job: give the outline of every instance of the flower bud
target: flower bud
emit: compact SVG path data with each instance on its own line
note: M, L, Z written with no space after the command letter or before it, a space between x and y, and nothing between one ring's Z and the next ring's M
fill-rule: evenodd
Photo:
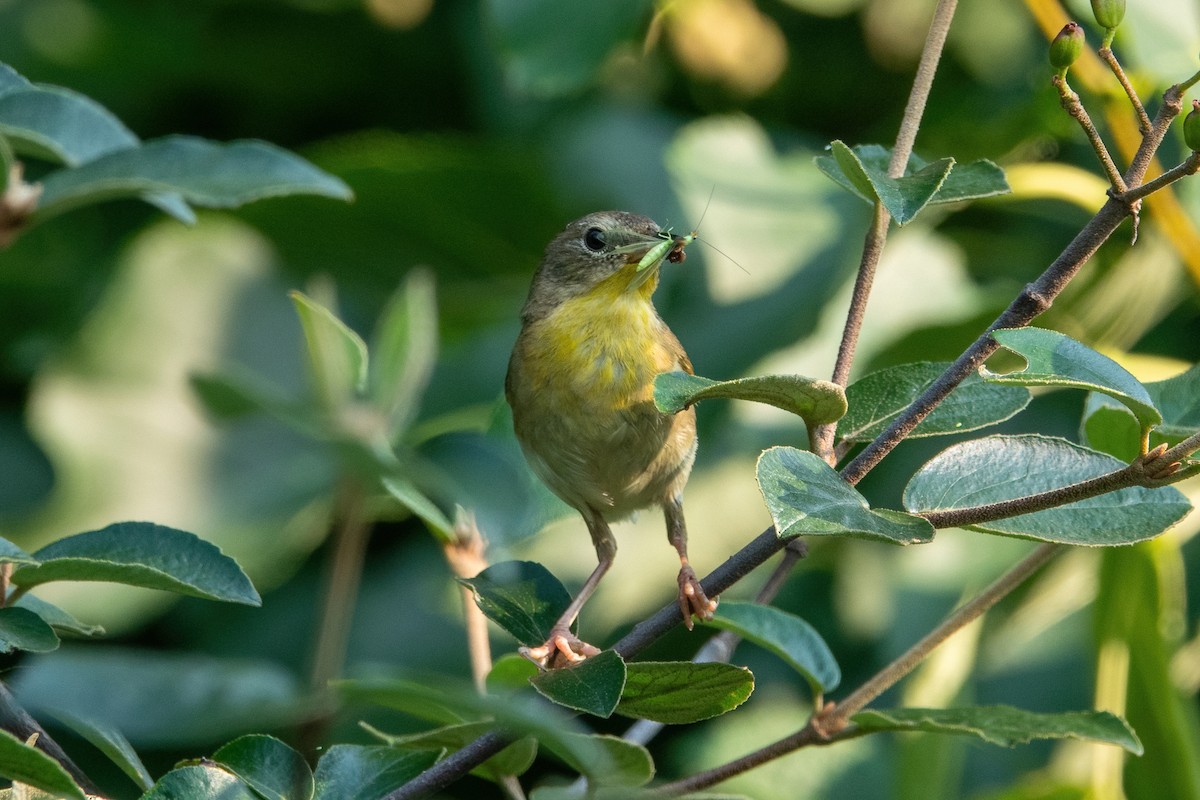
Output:
M1187 147L1194 151L1200 151L1200 100L1192 100L1193 109L1184 120L1184 138Z
M1126 0L1091 0L1091 4L1096 21L1099 25L1107 30L1116 29L1122 21L1126 11Z
M1051 42L1049 50L1049 60L1056 69L1064 71L1074 63L1082 52L1084 41L1084 33L1082 27L1074 22L1068 22Z

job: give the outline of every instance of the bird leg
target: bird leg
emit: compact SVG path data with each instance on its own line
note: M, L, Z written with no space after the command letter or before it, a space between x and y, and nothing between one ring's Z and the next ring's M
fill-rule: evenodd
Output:
M521 655L546 669L556 668L580 662L601 652L598 648L578 638L570 629L584 606L615 559L617 544L608 525L598 513L584 514L597 553L598 564L565 611L553 625L544 644L536 647L523 647L518 650Z
M690 631L693 627L693 615L698 615L703 621L711 620L717 607L717 598L709 599L702 588L699 580L689 562L687 554L687 532L683 514L681 498L675 496L664 502L663 507L669 541L675 548L680 558L681 568L678 577L679 592L678 603L684 623Z

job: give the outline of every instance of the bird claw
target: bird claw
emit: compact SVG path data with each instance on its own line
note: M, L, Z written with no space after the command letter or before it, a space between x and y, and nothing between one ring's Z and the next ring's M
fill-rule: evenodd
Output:
M693 616L697 616L703 621L712 620L718 604L718 598L708 598L701 585L699 580L691 566L686 565L681 568L678 577L679 590L678 603L684 623L690 631L694 626Z
M551 631L545 643L536 647L519 647L520 655L533 662L544 670L561 668L579 663L592 656L598 655L601 651L594 646L578 638L567 629L555 626Z

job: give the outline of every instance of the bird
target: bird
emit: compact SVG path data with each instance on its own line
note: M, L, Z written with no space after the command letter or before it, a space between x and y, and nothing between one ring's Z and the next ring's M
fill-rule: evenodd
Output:
M520 314L521 325L505 379L505 396L512 410L515 434L534 473L562 500L582 515L596 552L597 565L552 629L543 645L522 648L521 653L545 668L572 665L601 651L570 632L573 622L613 562L618 548L609 525L656 504L663 510L668 539L679 555L678 607L689 630L695 615L706 621L714 617L717 600L707 597L688 558L682 495L696 456L697 443L695 410L690 407L672 414L660 412L652 399L656 375L673 371L694 372L682 344L658 314L652 301L662 264L684 261L683 249L696 235L673 236L648 217L624 211L601 211L571 222L547 246Z

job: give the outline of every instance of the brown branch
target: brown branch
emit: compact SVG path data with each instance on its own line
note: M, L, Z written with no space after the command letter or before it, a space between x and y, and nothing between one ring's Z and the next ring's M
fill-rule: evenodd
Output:
M664 795L673 796L704 789L757 766L806 746L827 744L859 735L849 723L850 718L910 672L936 648L952 635L976 619L1006 596L1064 548L1060 545L1043 544L978 595L950 614L941 624L843 700L815 714L806 726L795 733L743 757L718 767L662 786L660 790Z
M1059 94L1062 106L1081 126L1104 170L1114 191L1120 193L1126 191L1126 185L1121 175L1089 115L1077 94L1071 89L1064 76L1054 75L1052 82Z
M1200 169L1200 152L1193 151L1184 161L1150 181L1129 189L1123 193L1116 195L1116 199L1128 204L1131 204L1183 178L1196 174Z
M1115 75L1133 106L1138 119L1139 131L1144 137L1150 132L1151 124L1150 120L1141 101L1110 47L1106 45L1100 48L1098 55L1109 67Z
M33 734L37 734L38 738L33 746L42 751L59 763L77 784L89 794L99 794L99 790L57 743L27 711L18 703L4 683L0 682L0 729L10 733L22 742L27 741Z

